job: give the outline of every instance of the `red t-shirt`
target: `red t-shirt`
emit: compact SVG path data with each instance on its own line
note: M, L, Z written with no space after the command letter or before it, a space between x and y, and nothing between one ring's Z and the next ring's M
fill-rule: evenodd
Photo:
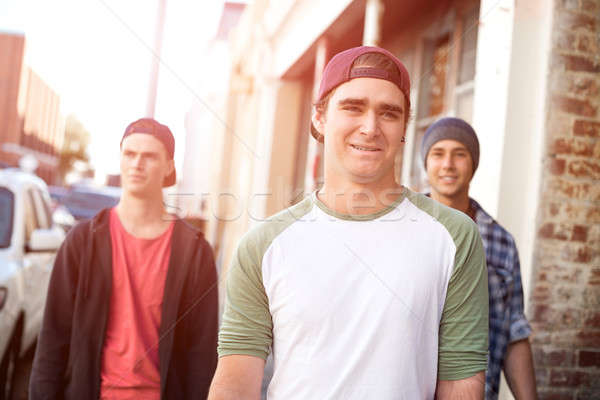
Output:
M121 223L115 208L110 211L110 230L112 249L112 291L102 357L101 380L101 399L112 399L123 400L128 399L143 400L160 398L160 382L158 344L159 340L158 333L161 320L161 311L165 281L171 249L171 238L174 224L172 223L164 233L153 239L137 238L127 232Z

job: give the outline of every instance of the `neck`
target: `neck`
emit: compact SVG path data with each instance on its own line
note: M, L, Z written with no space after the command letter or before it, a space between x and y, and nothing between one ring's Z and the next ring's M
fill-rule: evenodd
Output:
M138 197L127 192L124 192L116 208L119 217L125 226L132 226L141 227L154 225L163 221L166 214L162 199L162 191L148 197Z
M383 184L362 184L351 182L344 185L327 185L327 181L317 194L318 198L329 208L341 214L366 215L375 213L385 209L395 202L402 192L402 186L394 182Z
M434 191L431 192L431 197L435 200L445 205L458 210L468 215L468 212L470 207L470 203L468 193L460 194L462 195L452 197L444 196Z

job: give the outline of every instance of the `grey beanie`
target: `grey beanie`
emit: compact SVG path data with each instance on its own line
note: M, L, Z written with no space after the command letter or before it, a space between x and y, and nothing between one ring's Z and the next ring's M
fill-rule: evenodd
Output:
M441 119L429 126L424 135L421 146L421 155L425 169L427 156L430 149L436 142L449 139L458 141L464 145L470 152L473 163L473 174L476 170L479 162L479 143L475 131L468 123L461 119L451 117L447 117Z

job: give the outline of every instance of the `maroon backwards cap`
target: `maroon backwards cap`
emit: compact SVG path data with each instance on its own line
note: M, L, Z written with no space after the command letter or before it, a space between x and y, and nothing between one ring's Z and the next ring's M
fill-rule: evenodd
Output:
M335 88L341 84L355 78L360 78L367 77L387 80L393 83L401 90L404 95L406 100L407 110L410 109L410 81L408 72L406 68L399 59L390 52L382 48L367 46L359 46L341 52L335 55L328 63L324 70L320 84L317 102L321 101ZM398 69L398 73L391 73L383 69L365 66L358 67L352 70L352 66L357 58L366 53L379 53L384 55L394 63ZM319 140L320 135L311 125L311 132L316 139Z
M142 118L129 124L124 133L121 142L121 146L124 139L128 136L135 133L142 133L151 135L161 142L165 148L169 159L173 159L175 143L174 136L168 127L151 118ZM173 186L176 182L176 173L173 169L173 173L166 177L163 183L163 187Z

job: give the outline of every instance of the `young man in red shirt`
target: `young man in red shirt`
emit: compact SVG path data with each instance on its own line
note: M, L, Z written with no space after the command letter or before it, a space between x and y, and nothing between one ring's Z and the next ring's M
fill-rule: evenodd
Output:
M216 365L216 348L218 317L217 277L211 248L200 232L166 212L161 188L175 184L174 153L174 138L168 127L148 117L129 124L122 138L120 167L123 192L117 207L103 211L72 229L57 256L50 283L43 325L39 339L30 382L30 399L175 399L197 399L206 397Z

